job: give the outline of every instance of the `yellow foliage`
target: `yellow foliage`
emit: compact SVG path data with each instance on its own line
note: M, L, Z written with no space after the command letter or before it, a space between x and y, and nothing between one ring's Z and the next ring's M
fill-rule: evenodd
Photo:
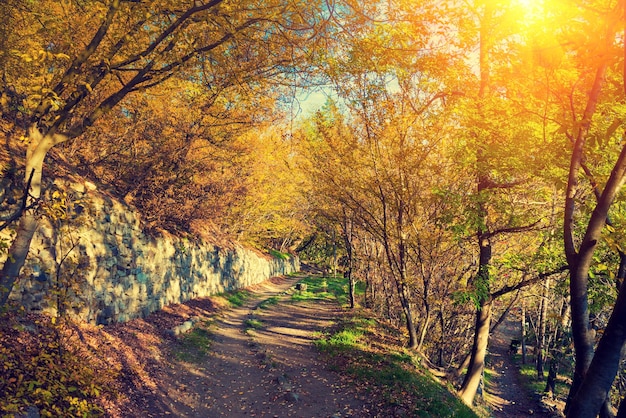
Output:
M85 347L80 347L68 338L72 325L65 321L57 321L57 318L33 317L18 318L15 314L3 314L0 330L0 371L3 377L0 381L0 409L6 413L23 413L28 406L35 406L43 417L67 417L102 416L103 410L94 400L103 392L111 390L114 372L105 370L94 370L86 360L91 355Z

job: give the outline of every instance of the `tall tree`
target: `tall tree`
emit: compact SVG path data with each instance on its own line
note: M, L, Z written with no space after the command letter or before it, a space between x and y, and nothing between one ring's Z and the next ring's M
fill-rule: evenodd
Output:
M471 110L465 109L471 117L464 119L464 127L469 134L467 143L471 148L475 193L472 198L469 231L474 230L478 251L478 264L476 274L468 284L473 289L476 308L474 340L467 372L459 393L464 402L472 404L482 379L491 325L494 295L502 292L493 288L497 279L494 275L494 245L506 235L532 230L537 226L543 215L539 212L526 210L527 217L514 206L505 203L514 200L537 192L537 198L544 192L541 183L533 179L536 175L530 162L540 156L539 147L536 141L537 127L528 122L528 116L522 117L515 105L508 97L524 93L524 83L507 69L517 60L515 54L500 54L501 47L513 51L522 49L514 16L520 12L514 5L487 1L475 1L467 11L469 25L459 29L468 35L468 42L477 46L478 54L475 69L477 76L474 92L466 91ZM526 147L526 155L516 156L512 149L521 146Z
M626 147L622 149L585 228L584 237L577 239L575 233L576 200L580 189L579 178L585 163L585 149L593 131L592 122L601 99L601 94L607 79L607 73L616 57L614 50L617 32L620 25L622 13L621 5L608 4L598 5L599 14L592 21L590 16L582 22L592 25L592 33L598 38L590 40L600 57L590 57L586 51L575 51L581 60L595 59L597 63L593 77L588 82L588 92L583 110L578 114L572 114L575 125L568 134L572 142L572 149L565 204L564 227L565 252L570 269L570 285L572 329L576 360L573 382L568 399L568 416L596 416L607 397L608 389L604 384L605 392L603 398L590 403L588 397L590 393L582 394L580 388L588 373L594 354L594 338L590 323L588 289L589 271L611 206L624 183L626 172ZM586 408L581 408L581 399L586 399ZM610 357L603 358L611 364ZM582 61L587 65L593 61Z

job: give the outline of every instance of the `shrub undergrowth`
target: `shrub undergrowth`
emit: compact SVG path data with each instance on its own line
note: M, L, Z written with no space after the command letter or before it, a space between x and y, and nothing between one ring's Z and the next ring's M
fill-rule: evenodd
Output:
M477 415L444 386L437 382L424 370L419 365L419 356L404 350L401 346L387 343L389 337L385 326L372 319L360 317L355 312L351 317L339 323L334 330L318 340L316 344L318 348L335 368L353 377L359 386L365 387L368 393L381 396L386 404L403 412L399 415L419 417L476 417Z
M94 400L103 392L109 390L115 377L115 372L102 368L97 370L88 359L90 355L75 334L81 332L67 319L58 320L42 315L23 315L15 313L4 313L0 319L0 409L5 417L21 416L30 407L35 407L41 417L95 417L103 415L103 411Z

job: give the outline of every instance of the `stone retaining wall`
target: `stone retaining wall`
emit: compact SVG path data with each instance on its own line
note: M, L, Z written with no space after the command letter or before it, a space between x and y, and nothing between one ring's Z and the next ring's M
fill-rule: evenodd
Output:
M197 240L186 239L163 233L156 237L145 234L142 229L139 215L124 204L98 192L91 183L79 184L57 184L58 190L69 190L65 194L57 192L57 198L66 201L67 216L54 224L43 219L31 246L30 254L19 281L11 295L11 300L22 304L29 310L56 311L58 305L66 307L68 313L86 322L101 324L126 321L138 317L143 317L169 304L182 302L256 284L274 276L292 273L299 269L298 258L276 259L238 245L225 248Z

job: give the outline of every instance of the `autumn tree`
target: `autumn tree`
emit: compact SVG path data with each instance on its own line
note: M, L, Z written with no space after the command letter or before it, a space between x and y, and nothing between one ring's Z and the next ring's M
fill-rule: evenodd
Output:
M246 173L245 180L241 181L246 192L237 197L239 201L229 209L222 224L222 228L240 241L264 247L270 247L283 252L294 252L302 242L313 231L312 218L314 214L307 197L310 187L310 179L303 170L301 163L302 155L297 152L295 143L286 125L269 126L271 121L251 130L234 142L248 151L240 175Z
M30 1L3 2L2 13L9 16L2 24L13 24L13 35L3 39L3 119L10 118L16 112L27 148L25 164L25 182L29 184L29 204L39 199L41 192L41 177L44 160L51 149L81 136L129 95L147 91L178 74L201 83L217 84L226 88L231 85L246 84L253 86L261 80L276 80L300 63L304 55L299 45L304 45L320 32L319 20L327 13L323 7L311 2L304 3L276 1L261 5L251 2L234 2L223 0L204 2L170 1L139 2L122 0L78 2ZM21 216L16 237L9 250L9 256L4 265L0 284L3 288L1 304L5 303L26 257L37 223L34 210L27 210ZM19 140L19 133L10 139Z
M574 377L568 400L567 415L578 417L596 416L606 403L609 391L615 377L624 341L623 315L626 297L623 291L619 292L611 317L594 353L594 332L590 325L589 296L589 278L594 256L598 249L611 207L622 188L626 173L626 149L618 142L613 148L618 155L602 188L593 211L584 223L584 234L576 236L577 196L581 187L580 182L581 172L589 173L586 162L591 138L603 138L608 143L612 142L618 126L606 128L596 117L598 109L602 107L602 91L613 90L607 82L615 77L615 63L622 54L617 51L624 46L617 45L616 35L623 26L624 11L621 4L605 2L594 8L593 16L585 9L579 9L581 25L585 27L589 35L584 45L576 45L570 57L582 68L595 68L594 72L580 71L577 83L586 85L585 93L578 93L580 98L571 109L574 125L566 125L565 133L572 142L572 147L565 205L564 231L565 251L570 268L570 290L572 314L572 328L576 359ZM620 113L618 108L610 106L609 114ZM624 90L616 90L623 101ZM620 69L622 76L625 70Z
M475 272L467 282L468 297L475 305L474 337L468 370L459 393L465 403L472 404L482 378L492 320L494 299L526 284L526 280L513 282L518 275L502 278L504 271L498 267L501 250L511 235L531 231L545 224L546 215L542 205L528 205L530 201L545 202L551 193L538 174L552 153L543 153L550 141L547 137L540 143L542 125L534 122L513 100L527 94L528 84L513 67L520 64L518 54L523 50L524 42L520 37L517 17L521 10L514 4L478 1L452 9L447 25L460 33L459 40L451 40L448 49L452 52L467 53L470 49L477 52L465 61L458 61L448 74L448 85L455 87L459 97L454 106L459 129L456 135L457 143L449 142L452 152L467 176L464 180L467 186L459 199L460 211L453 227L460 235L473 236L476 244L477 263ZM465 70L464 85L454 84L454 76ZM535 244L523 251L530 256ZM515 149L525 149L524 155L519 155Z

